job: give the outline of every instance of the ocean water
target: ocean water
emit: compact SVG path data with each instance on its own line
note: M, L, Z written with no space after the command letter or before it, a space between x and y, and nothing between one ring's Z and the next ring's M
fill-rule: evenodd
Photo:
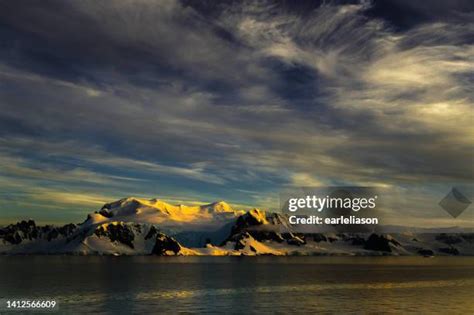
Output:
M0 256L0 298L17 299L55 299L59 305L56 313L64 314L93 313L110 314L223 313L231 314L268 313L361 313L474 314L474 257L437 257L433 258L411 257L88 257L66 256Z

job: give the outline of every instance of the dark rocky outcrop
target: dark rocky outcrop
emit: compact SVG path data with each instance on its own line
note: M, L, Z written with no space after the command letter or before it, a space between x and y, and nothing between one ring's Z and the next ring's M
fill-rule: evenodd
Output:
M156 237L156 241L151 253L151 254L155 255L164 256L169 256L171 252L175 255L179 254L182 248L180 244L173 238L166 235L162 233L158 233Z
M463 242L463 238L461 235L457 234L449 234L443 233L437 236L436 235L436 240L444 243L449 245L456 244Z
M288 218L286 215L278 213L267 213L266 216L266 220L267 220L269 224L275 225L279 225L287 228L288 229L289 229L289 225Z
M306 244L305 237L303 234L295 234L291 232L285 232L287 233L282 233L282 237L286 240L287 244L296 246L300 246Z
M4 241L9 243L12 244L16 245L21 243L22 242L22 238L19 232L15 231L16 232L9 233L4 235L3 237Z
M350 241L352 245L357 246L361 246L365 245L366 241L365 239L359 236L355 236L348 239L348 241Z
M304 235L295 235L290 229L285 218L282 214L274 213L267 213L258 209L253 209L239 217L232 228L229 237L221 244L223 245L229 242L236 242L236 247L239 247L238 242L250 236L260 242L268 241L282 243L286 241L289 245L299 246L306 244ZM277 230L283 230L283 233Z
M4 241L15 245L20 243L24 240L30 240L38 238L39 234L38 228L33 220L24 220L15 224L11 224L1 230L0 234L0 238L3 238Z
M58 232L63 236L68 236L72 234L77 228L77 225L75 224L70 223L58 228Z
M246 240L251 238L252 236L247 232L240 232L242 233L237 233L230 236L229 237L224 243L223 245L228 242L233 242L235 243L234 248L235 250L239 250L244 248L245 246Z
M238 247L237 242L251 234L250 233L250 229L255 236L256 240L262 241L268 238L278 240L281 238L276 235L270 232L257 229L254 227L258 227L269 223L266 219L265 214L263 211L257 209L253 209L238 217L231 229L229 236L223 241L221 245L224 245L228 242L236 242L236 247Z
M240 250L244 248L245 248L245 240L250 238L251 237L246 231L245 233L237 234L236 237L234 237L233 241L235 241L235 244L234 249L236 250Z
M110 209L104 208L103 208L98 212L97 213L107 218L111 218L113 217L113 213L108 210Z
M153 237L158 233L158 229L154 226L151 226L151 227L148 232L146 236L145 235L145 240L151 239Z
M441 248L437 249L439 250L439 252L451 255L459 255L460 253L458 249L454 247L450 246L452 247Z
M391 246L389 245L400 246L400 243L399 243L391 237L387 235L383 235L371 234L365 243L364 249L376 251L391 252L392 252Z
M61 236L65 237L73 233L77 226L74 224L68 224L61 227L57 227L49 225L43 226L37 226L34 220L24 220L15 224L11 224L0 230L0 239L3 239L4 242L16 245L21 243L26 240L32 241L34 240L43 239L49 241L53 240Z
M321 242L328 242L328 239L324 234L320 233L312 233L307 235L307 238L312 238L313 240L314 241L318 243Z
M263 241L267 240L274 241L280 243L284 242L285 238L279 233L272 231L261 231L257 230L251 231L251 230L247 232L258 241Z
M418 255L419 254L423 256L433 256L434 254L434 252L432 250L428 249L419 249L418 251Z
M262 211L257 209L253 209L242 215L236 220L236 222L232 228L231 233L231 234L235 234L248 229L252 227L268 224L268 222L266 219L265 212Z
M93 233L99 237L108 237L113 242L117 241L128 246L133 249L134 247L133 243L135 236L131 226L126 225L121 223L112 223L108 224L105 224L98 227Z
M290 245L297 246L301 246L306 244L306 241L303 239L297 236L293 235L293 236L287 239L287 244Z

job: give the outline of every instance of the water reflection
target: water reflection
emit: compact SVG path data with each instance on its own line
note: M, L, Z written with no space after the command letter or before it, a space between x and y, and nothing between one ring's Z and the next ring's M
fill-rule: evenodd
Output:
M0 297L52 297L59 300L61 312L74 313L78 311L91 313L104 312L133 313L150 312L170 313L183 312L210 312L215 311L237 313L280 311L287 312L297 310L301 312L370 312L474 313L474 305L471 296L474 291L474 258L427 258L350 258L294 257L278 258L274 257L244 258L187 257L175 258L137 257L61 257L54 256L14 257L0 257Z

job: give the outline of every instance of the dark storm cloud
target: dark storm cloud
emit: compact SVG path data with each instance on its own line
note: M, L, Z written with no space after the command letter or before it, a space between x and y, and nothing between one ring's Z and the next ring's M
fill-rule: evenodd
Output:
M269 197L284 185L309 185L343 183L394 186L407 182L421 183L434 180L459 181L472 179L472 117L474 54L471 4L466 1L419 3L404 1L373 2L339 1L330 2L254 1L157 1L0 1L0 144L7 171L2 173L2 183L12 191L25 191L32 199L45 201L57 194L64 197L63 202L84 201L88 192L92 192L91 204L114 195L135 192L169 195L177 190L191 199L203 196L265 206L274 206ZM37 185L47 185L47 190L36 190Z
M401 31L411 28L424 23L447 22L458 23L464 19L463 16L466 13L470 13L474 12L474 3L469 0L459 0L449 1L439 0L421 1L399 0L379 0L373 2L372 7L367 11L367 15L372 17L381 18L388 21L392 26Z
M2 53L6 61L15 66L34 70L44 74L71 80L86 80L99 84L114 84L113 80L104 76L102 71L113 71L139 85L146 85L152 88L168 84L170 80L194 80L194 85L202 85L212 88L212 82L227 88L230 84L227 79L236 80L245 75L245 68L250 66L245 57L235 58L233 43L222 39L215 26L199 17L193 10L182 8L178 3L167 1L156 3L138 3L116 2L104 4L88 1L78 3L49 1L40 3L23 2L18 3L4 2L1 11L4 41ZM239 74L228 72L229 68L235 70L240 69Z

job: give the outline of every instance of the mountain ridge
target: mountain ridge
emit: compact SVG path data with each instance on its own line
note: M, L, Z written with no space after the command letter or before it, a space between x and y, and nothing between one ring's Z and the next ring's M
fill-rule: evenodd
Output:
M412 233L407 230L400 233L300 233L289 224L286 215L254 208L248 211L236 210L224 201L220 201L196 206L172 205L161 200L127 197L106 204L98 210L88 215L85 221L79 224L67 224L63 226L37 226L33 220L23 221L0 228L0 254L65 254L88 255L278 255L359 255L363 256L384 255L474 255L474 233Z
M194 206L182 205L173 205L161 200L154 198L149 200L135 197L127 197L105 204L100 210L88 215L85 223L90 224L95 224L115 220L127 221L143 223L164 224L169 225L173 223L188 222L186 223L199 222L203 223L218 220L224 220L244 214L244 210L234 210L230 205L223 201L217 201L212 203Z

